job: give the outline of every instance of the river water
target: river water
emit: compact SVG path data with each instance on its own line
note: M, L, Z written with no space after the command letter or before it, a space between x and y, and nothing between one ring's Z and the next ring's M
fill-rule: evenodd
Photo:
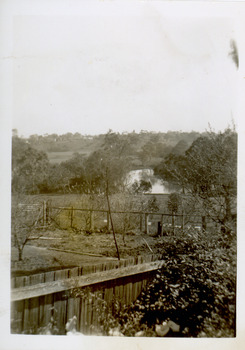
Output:
M165 182L158 178L154 175L154 171L151 169L139 169L137 170L133 170L129 172L127 181L129 185L132 185L135 181L140 182L140 180L150 181L152 185L152 189L150 193L157 194L168 194L177 191L177 190L174 186L169 184L170 183Z

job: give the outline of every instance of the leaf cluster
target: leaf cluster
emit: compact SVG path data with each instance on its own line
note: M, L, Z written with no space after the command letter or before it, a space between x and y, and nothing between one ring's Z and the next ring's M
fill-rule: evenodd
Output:
M198 241L190 235L185 239L179 239L173 238L168 245L164 244L165 249L163 253L164 264L133 305L127 308L126 306L119 308L114 312L106 313L115 321L114 326L125 336L136 336L141 333L145 336L156 336L156 326L168 322L174 322L181 327L177 333L170 332L165 336L192 337L235 337L236 301L236 247L235 240L227 247L223 246L221 240L214 240L203 237Z
M47 156L44 152L38 151L32 147L22 139L15 137L13 138L12 147L12 190L13 192L34 194L38 192L38 186L43 180L45 178L49 163Z
M179 186L183 192L193 198L208 216L230 229L232 217L235 211L237 188L237 135L234 129L228 128L224 132L216 133L210 131L206 136L202 136L195 140L187 151L182 155L171 154L164 159L155 169L155 174L159 176L165 181L171 182Z

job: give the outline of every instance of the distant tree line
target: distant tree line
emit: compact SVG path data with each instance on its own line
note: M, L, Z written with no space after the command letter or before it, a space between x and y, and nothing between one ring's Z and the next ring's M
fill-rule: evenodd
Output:
M151 165L152 161L154 162L158 160L154 158L164 157L171 152L183 152L191 145L194 140L200 136L200 133L194 132L187 133L185 132L175 132L159 133L143 131L139 133L132 132L130 133L115 133L120 141L130 145L129 154L136 162L137 165ZM29 138L25 139L31 146L38 150L46 152L68 152L66 151L84 153L88 155L101 148L105 141L106 134L96 135L82 135L78 133L73 134L71 133L60 135L55 134L47 135L31 135Z
M34 148L28 141L15 136L12 138L12 192L30 194L58 192L97 193L104 193L108 182L109 183L111 192L120 192L125 185L125 178L130 168L130 160L128 154L130 146L115 133L110 132L104 136L104 141L100 148L93 152L87 157L78 153L74 153L71 159L59 164L51 164L48 159L47 154Z
M152 167L156 176L163 180L179 186L184 194L188 196L202 207L205 213L226 227L234 215L236 203L237 189L237 134L234 127L230 127L222 132L216 133L212 130L198 136L197 133L190 133L188 138L185 133L168 133L164 134L158 133L140 133L120 134L110 131L105 135L86 140L90 142L94 142L92 151L86 155L77 152L73 154L72 158L59 164L53 164L49 162L47 153L35 147L33 141L20 138L14 133L12 143L12 192L30 194L59 192L97 194L125 192L127 188L127 175L129 171L138 167ZM143 180L139 183L135 183L131 188L132 193L146 192L150 190L150 184ZM81 134L67 134L67 137L79 139ZM194 139L189 146L190 139Z
M12 191L31 194L57 192L99 193L103 191L103 185L105 178L105 170L110 173L110 185L112 191L117 191L125 185L125 175L132 169L151 167L158 164L160 160L165 158L168 154L182 154L199 134L194 132L190 133L172 132L164 133L142 132L138 134L134 132L121 134L110 131L106 134L96 136L67 133L63 135L52 134L50 135L32 135L26 139L18 137L17 130L13 130L12 153ZM71 158L58 164L52 164L48 159L47 152L51 152L74 151ZM136 192L150 191L150 183L143 180L134 184L133 189Z

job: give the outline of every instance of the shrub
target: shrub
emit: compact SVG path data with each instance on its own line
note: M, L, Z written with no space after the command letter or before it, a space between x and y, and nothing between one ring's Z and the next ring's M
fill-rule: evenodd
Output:
M114 329L126 336L133 336L137 335L152 336L159 335L156 328L173 323L180 326L177 332L172 332L169 326L165 336L194 337L235 337L236 301L236 245L235 238L224 246L222 237L213 237L213 241L202 235L197 241L191 234L184 239L173 238L164 247L164 258L163 265L154 278L133 305L129 307L124 306L107 312L107 317L113 318Z

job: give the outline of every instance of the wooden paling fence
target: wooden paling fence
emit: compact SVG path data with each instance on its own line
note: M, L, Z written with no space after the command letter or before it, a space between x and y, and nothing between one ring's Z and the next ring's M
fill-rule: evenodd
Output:
M68 321L75 316L77 321L76 329L83 334L97 334L101 325L101 319L106 318L106 305L110 304L114 299L124 304L128 305L135 301L148 282L154 275L161 265L161 256L157 255L150 255L145 257L140 257L119 261L112 261L107 263L69 269L22 277L17 277L12 280L11 303L11 332L19 334L23 333L30 334L36 334L41 332L48 325L56 328L56 334L65 334L65 327Z

